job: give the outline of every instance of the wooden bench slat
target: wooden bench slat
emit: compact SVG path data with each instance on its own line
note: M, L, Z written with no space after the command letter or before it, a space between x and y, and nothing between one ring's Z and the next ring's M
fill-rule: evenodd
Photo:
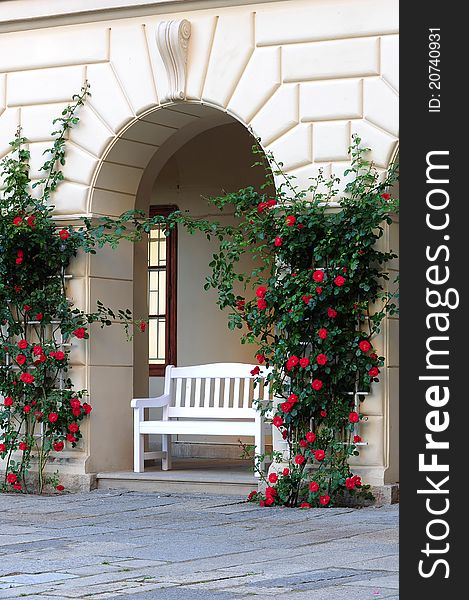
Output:
M181 406L182 386L182 378L177 378L176 383L175 405L177 407Z
M201 379L199 376L197 379L196 377L196 382L194 400L194 406L196 407L200 407L201 393Z
M233 408L241 408L242 406L240 395L240 379L241 378L237 377L234 380L233 401Z
M210 403L211 383L211 378L205 378L204 400L203 404L204 408L208 408L210 407Z

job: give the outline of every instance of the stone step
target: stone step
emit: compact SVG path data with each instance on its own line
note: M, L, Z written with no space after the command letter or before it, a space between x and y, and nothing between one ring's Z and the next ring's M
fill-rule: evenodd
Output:
M148 468L142 473L135 473L131 471L109 472L98 473L96 479L98 489L124 489L133 491L175 493L203 493L217 495L229 495L245 497L253 490L257 489L258 482L250 470L250 464L243 461L234 461L223 463L214 460L194 459L183 459L174 461L172 471L163 471L159 468Z

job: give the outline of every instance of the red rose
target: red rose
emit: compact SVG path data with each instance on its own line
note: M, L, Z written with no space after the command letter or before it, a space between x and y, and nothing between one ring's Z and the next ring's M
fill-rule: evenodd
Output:
M35 215L30 215L26 220L28 225L32 228L36 227L35 226Z
M311 386L313 390L318 391L323 387L323 383L322 381L318 379L314 379L312 382Z
M275 416L272 420L272 424L276 427L278 428L283 425L284 422L282 417L280 416Z
M264 298L260 298L257 302L257 306L259 310L264 310L267 308L267 304Z
M313 280L319 283L323 281L324 279L324 272L320 270L315 270L313 273Z
M290 227L292 227L296 222L296 217L292 215L290 215L286 217L286 225Z
M261 507L265 507L265 501L261 499L259 502L259 506Z
M7 482L11 484L14 484L17 480L17 475L14 473L9 473L7 476Z
M16 359L15 359L18 365L23 365L26 361L26 356L22 354L18 354L20 355L17 355Z
M301 439L299 443L300 447L305 448L308 446L307 441L305 439Z
M23 310L26 312L29 312L31 308L28 304L26 304L23 306Z
M375 360L379 359L378 358L378 355L376 353L372 353L369 355L370 359Z
M339 287L343 286L345 282L345 278L339 275L334 280L335 285L336 285Z
M321 353L316 357L316 361L318 365L324 366L328 361L328 360L327 356Z
M353 440L354 443L360 443L362 440L361 436L357 435L354 435Z
M68 433L70 434L67 434L66 438L68 442L72 443L76 442L77 439L75 437L72 433Z
M300 504L300 508L311 508L311 506L308 502L304 501Z
M59 233L60 238L64 241L68 239L70 235L68 230L66 229L62 229Z
M256 360L261 364L265 362L265 356L262 354L256 354Z
M49 422L53 423L57 422L58 418L58 414L54 412L50 412L52 413L49 413L48 418Z
M267 291L267 288L263 286L259 286L256 290L256 296L259 298L264 298Z
M265 505L267 506L271 506L274 502L274 498L272 496L268 496L265 500Z
M298 401L298 396L295 394L290 394L288 398L288 402L292 403L293 404Z
M17 345L18 345L19 349L23 350L27 348L28 346L28 342L25 340L23 339L19 341Z
M266 496L270 496L275 497L277 494L277 490L274 488L270 486L268 486L265 491Z
M300 359L299 363L302 368L306 368L309 364L309 359L306 357Z
M79 425L76 423L71 423L68 428L71 433L75 433L79 431Z
M24 442L20 442L18 446L19 450L22 451L26 451L27 449L27 444Z
M279 247L282 246L283 240L283 238L277 235L274 241L274 245L275 247Z
M285 477L289 476L290 472L289 467L288 469L287 467L283 469L282 474Z
M23 410L27 415L31 410L31 406L29 405L25 405L23 409Z
M64 491L64 489L65 489L63 485L60 484L56 486L56 490L60 492Z
M84 339L86 334L86 332L84 328L82 327L80 327L73 331L72 334L73 335L79 339Z
M310 295L304 295L302 298L303 301L307 306L312 298L312 296Z
M314 452L314 456L317 461L321 461L325 458L325 454L324 450L320 449L319 449L315 451Z
M54 358L59 361L63 360L65 358L65 354L61 351L57 351L55 354Z
M351 490L355 488L355 480L352 478L347 478L345 482L345 487L349 490Z
M322 417L326 417L327 415L327 411L323 409L323 410L320 411L320 416Z
M306 438L309 443L313 443L316 439L316 437L315 433L310 431L306 433Z
M78 417L81 415L81 408L73 408L72 411L73 416Z
M0 443L0 453L6 452L6 445L4 443Z
M21 257L19 257L15 259L16 264L19 265L23 263L23 258Z
M85 414L88 415L92 411L92 407L87 403L83 403L83 409Z
M363 352L368 352L371 348L371 344L366 340L361 340L359 344L360 350Z
M270 199L272 200L268 200L267 203L266 203L269 208L275 206L277 203L275 199Z
M296 455L294 460L297 465L302 465L305 461L305 457L302 455Z
M299 364L299 358L296 356L292 356L288 358L286 365L287 370L290 371L291 371L291 369Z
M17 482L13 485L14 489L18 491L22 489L22 488L21 484Z
M22 218L18 216L13 219L13 224L16 226L20 226L22 223Z
M309 490L314 493L315 491L316 493L319 489L319 484L315 481L309 483Z
M43 314L41 313L37 313L35 316L35 320L38 321L42 321L43 317Z
M145 332L146 328L146 323L145 321L141 321L139 325L140 330L141 332Z
M330 496L326 495L322 495L324 496L320 496L319 501L321 505L326 506L329 504L330 500Z
M285 430L283 430L282 433L282 437L285 441L286 440L288 436L288 432Z
M269 482L274 484L276 483L278 479L278 475L275 473L271 473L268 478Z
M33 348L33 354L37 356L40 356L43 352L43 350L41 346L39 345L35 345Z
M353 411L349 413L349 421L352 423L357 423L359 420L359 415L357 412Z
M57 441L53 443L53 448L56 452L60 452L63 451L64 447L64 442L62 441Z
M73 409L80 408L81 406L80 400L77 398L73 398L70 400L70 404Z
M305 227L306 226L302 223L300 223L297 225L298 229L301 229Z
M328 308L328 317L331 318L335 318L337 315L337 311L331 308Z
M250 501L257 496L258 492L254 490L248 494L247 500Z
M287 402L285 402L280 404L280 408L283 412L288 413L292 410L293 406L293 405Z
M352 479L353 479L356 487L360 487L362 486L361 477L357 475L354 475Z
M262 202L258 204L257 209L258 212L261 213L267 208L267 202Z
M323 289L322 287L316 287L315 290L318 295L320 295L322 293Z
M260 369L259 366L255 366L250 372L252 376L256 376L260 373Z
M320 328L318 331L318 335L320 339L326 339L328 335L328 332L326 328Z
M22 287L17 285L15 285L14 288L15 293L20 293L22 291Z
M12 405L13 403L13 399L9 396L8 396L4 398L4 406L8 407Z
M375 377L379 374L379 370L378 367L374 366L368 371L368 373L370 376L371 377Z
M386 201L387 201L391 198L391 194L387 193L383 193L382 195L381 193L381 197Z
M20 377L20 380L25 383L28 384L30 384L34 382L34 376L28 373L22 373Z

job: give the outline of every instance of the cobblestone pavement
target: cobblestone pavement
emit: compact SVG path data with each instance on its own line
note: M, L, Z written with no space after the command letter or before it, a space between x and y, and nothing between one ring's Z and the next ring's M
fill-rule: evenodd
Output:
M242 598L293 600L398 600L398 507L354 509L309 509L260 508L232 497L194 496L128 492L119 490L47 497L0 495L0 599L54 600L71 598L137 600L238 600Z

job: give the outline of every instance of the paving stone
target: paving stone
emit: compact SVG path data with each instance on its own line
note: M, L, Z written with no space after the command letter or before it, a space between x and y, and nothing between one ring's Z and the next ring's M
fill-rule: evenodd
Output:
M232 497L193 495L189 496L97 490L89 493L46 498L0 495L0 598L26 598L44 600L73 598L147 600L237 600L250 597L297 600L333 600L373 600L397 598L398 507L368 508L359 510L347 508L299 510L279 507L264 509Z

